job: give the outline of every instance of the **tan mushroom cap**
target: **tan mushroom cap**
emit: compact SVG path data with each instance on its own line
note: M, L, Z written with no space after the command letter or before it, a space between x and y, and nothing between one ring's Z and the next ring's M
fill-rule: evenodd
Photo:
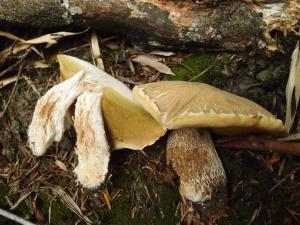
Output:
M236 132L245 131L244 133L255 131L276 133L286 131L283 123L268 111L254 102L206 84L180 81L162 81L136 86L133 90L134 96L143 107L158 121L164 126L169 129L175 129L187 127L193 127L214 128L222 130L229 128Z

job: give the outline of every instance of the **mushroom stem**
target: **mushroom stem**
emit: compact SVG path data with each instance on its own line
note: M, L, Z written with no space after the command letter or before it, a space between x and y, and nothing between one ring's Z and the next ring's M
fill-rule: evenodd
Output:
M108 171L108 167L110 155L110 148L106 137L101 109L101 103L102 93L95 93L88 91L84 91L78 98L76 103L74 125L77 134L76 153L78 156L78 164L74 171L76 174L79 182L84 186L90 188L94 188L98 186L103 182Z
M195 128L185 128L183 129L173 130L169 136L167 146L167 162L171 162L173 168L180 178L180 192L182 196L194 202L198 202L203 203L208 200L214 200L216 194L221 194L224 201L226 198L226 183L227 181L225 172L220 159L219 158L216 151L208 129L200 129L199 131Z

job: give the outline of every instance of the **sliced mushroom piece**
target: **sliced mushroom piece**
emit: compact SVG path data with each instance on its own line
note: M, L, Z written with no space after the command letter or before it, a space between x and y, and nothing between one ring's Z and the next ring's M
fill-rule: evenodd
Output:
M40 156L44 154L53 141L60 141L65 129L66 119L66 115L72 105L78 97L78 101L75 107L75 119L74 124L78 137L77 143L78 165L75 169L79 182L87 187L95 187L99 185L104 181L108 166L109 158L109 145L105 133L101 109L103 114L106 125L114 149L124 148L141 149L146 146L152 144L160 137L165 134L166 130L148 113L140 106L133 101L133 96L130 89L124 84L103 71L86 62L70 56L60 55L59 59L62 75L65 75L67 79L61 83L54 86L39 100L36 106L32 121L29 127L28 132L29 146L35 155ZM97 93L102 93L100 97Z
M89 91L85 91L78 97L75 108L74 125L77 134L76 151L78 158L78 164L74 171L76 174L79 182L84 186L90 188L94 188L98 186L103 182L108 171L108 166L110 155L110 148L106 136L104 128L104 123L101 110L101 101L102 93L94 93Z
M79 94L83 91L84 87L81 82L84 76L84 72L80 71L70 79L53 87L40 99L38 101L35 108L33 116L32 121L28 129L28 142L31 149L34 155L40 156L44 154L53 141L60 141L64 132L65 128L65 115L71 104L75 101Z
M120 149L127 148L135 150L143 149L144 147L152 144L165 134L166 130L147 112L139 105L134 100L130 89L124 84L98 68L87 62L71 56L65 55L57 55L60 66L61 79L64 80L71 78L76 73L81 70L85 71L86 73L90 74L88 79L98 79L100 84L104 86L102 100L102 109L107 135L110 141L112 149Z
M249 100L221 90L206 84L180 81L163 81L161 82L150 83L134 87L133 93L138 102L164 127L170 129L193 128L210 128L218 130L235 131L251 132L255 131L275 133L278 132L284 132L285 128L281 120L275 118L272 114L262 107ZM168 159L171 163L175 171L180 177L180 191L183 196L191 201L203 203L208 200L214 200L215 192L224 191L226 184L226 176L222 165L218 156L215 151L208 131L201 130L200 135L193 129L182 129L171 133L168 141L167 152Z
M120 81L113 77L109 74L93 65L83 60L71 56L60 54L57 57L60 67L60 77L63 81L70 78L79 71L84 71L86 75L85 80L86 78L87 82L96 83L100 86L105 87L110 87L114 89L124 96L125 97L133 101L133 96L130 89L124 84Z
M102 110L105 123L106 131L111 143L112 149L119 149L128 148L134 150L139 150L145 147L154 143L162 136L166 133L166 129L165 129L147 112L139 105L125 97L115 90L111 88L104 88L103 92L102 105Z

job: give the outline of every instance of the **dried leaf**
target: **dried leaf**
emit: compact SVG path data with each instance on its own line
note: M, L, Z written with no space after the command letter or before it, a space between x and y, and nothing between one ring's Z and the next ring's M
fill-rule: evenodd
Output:
M50 64L48 64L43 61L35 61L33 64L33 68L37 68L42 69L51 67L50 66Z
M102 59L98 38L97 34L94 31L91 36L91 51L94 59L96 63L97 67L103 70L105 70L104 68L104 64Z
M110 41L104 45L106 45L106 46L112 50L116 50L120 49L120 44L115 41Z
M169 67L162 63L158 61L159 60L155 58L147 55L141 54L142 55L138 55L132 59L132 61L145 65L149 66L153 68L162 73L169 75L175 75Z
M153 51L149 52L149 54L154 55L156 55L168 57L176 54L173 52L167 51L155 50L151 50Z
M59 160L55 160L55 164L61 169L67 172L68 171L66 165L64 163Z
M102 191L103 196L106 204L109 210L111 210L112 209L110 201L110 198L107 192L106 191Z
M290 134L286 137L277 139L279 141L299 141L300 139L300 133L296 133L294 134Z
M23 41L25 40L12 34L7 32L0 31L0 36L5 37L12 40L17 41Z
M56 44L58 40L64 37L73 36L81 34L87 31L86 29L85 31L79 32L59 32L47 34L39 37L24 41L22 41L18 44L20 45L24 44L24 45L28 44L29 45L33 45L45 43L51 45Z
M19 76L15 76L11 77L0 80L0 89L1 89L6 86L16 81L17 81L18 77Z
M4 61L9 55L16 54L21 51L29 48L37 44L48 44L47 47L57 43L58 40L64 37L77 35L86 32L87 30L84 31L75 33L73 32L60 32L48 34L35 38L29 40L25 40L14 35L9 33L0 31L0 36L6 37L13 40L18 42L11 46L0 52L0 63ZM34 49L40 56L40 53L34 48Z
M53 194L57 196L66 206L76 214L78 215L80 219L81 219L85 222L89 224L93 224L93 222L86 216L84 216L80 208L72 198L71 196L64 191L61 187L56 186L49 188L52 190Z
M299 46L299 42L298 42L292 55L292 60L290 70L289 78L286 87L286 100L287 104L286 109L286 114L285 125L288 133L289 133L293 125L297 110L300 96L300 59Z
M44 217L42 212L40 208L38 206L36 201L36 197L32 202L32 211L34 212L35 218L40 225L44 220Z

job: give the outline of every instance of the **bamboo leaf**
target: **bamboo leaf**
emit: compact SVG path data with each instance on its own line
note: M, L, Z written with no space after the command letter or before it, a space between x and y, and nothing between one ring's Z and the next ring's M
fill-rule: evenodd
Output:
M159 59L146 55L142 54L144 55L138 55L132 59L132 61L148 66L152 67L153 68L162 73L169 75L175 75L169 67L162 63L157 60Z
M289 78L286 87L286 104L287 102L286 109L286 114L285 125L288 133L289 133L293 125L297 110L300 96L300 59L299 46L299 42L298 42L292 55L292 60L290 70Z

